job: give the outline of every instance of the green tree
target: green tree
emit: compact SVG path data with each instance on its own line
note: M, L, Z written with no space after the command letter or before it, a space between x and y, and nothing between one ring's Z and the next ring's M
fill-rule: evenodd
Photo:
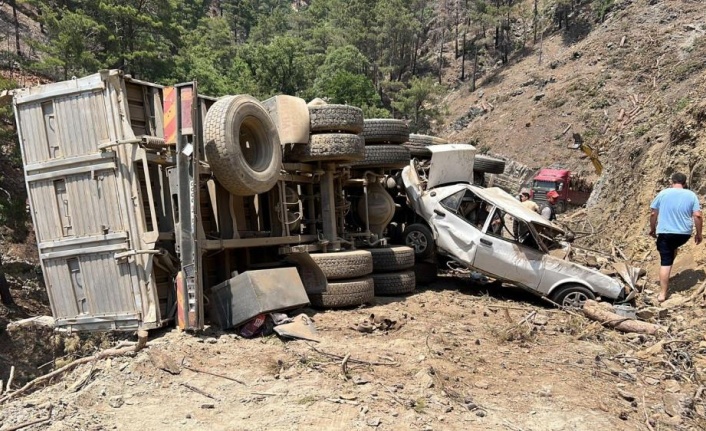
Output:
M258 85L260 97L264 97L279 94L297 95L301 92L309 88L313 80L313 69L311 63L311 58L306 55L304 41L298 38L287 36L277 36L269 44L250 46L243 55L249 65Z
M48 42L36 44L37 48L46 54L45 59L38 65L41 70L61 77L65 80L74 75L82 75L94 72L101 64L97 57L101 47L97 40L99 34L106 29L90 17L83 14L66 10L55 11L45 7L42 14L42 21L48 36Z
M231 31L226 19L222 17L203 18L195 29L184 37L184 44L175 60L174 81L197 79L200 92L211 95L218 96L226 94L253 93L257 92L257 86L246 63L238 55L237 48L233 42Z
M406 119L410 120L410 131L415 132L428 132L433 122L439 120L444 112L444 108L439 103L439 99L445 91L444 87L436 83L433 77L417 78L410 79L409 87L397 93L396 99L392 104L394 108L400 112Z

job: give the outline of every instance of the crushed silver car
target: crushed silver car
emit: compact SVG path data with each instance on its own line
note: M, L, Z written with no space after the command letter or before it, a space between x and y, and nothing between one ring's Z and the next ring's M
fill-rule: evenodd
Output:
M436 252L447 256L468 268L550 298L563 306L580 307L586 300L601 297L613 300L624 300L631 289L607 275L569 260L571 246L565 239L566 232L560 227L521 205L513 196L498 188L484 188L473 185L472 170L467 168L476 151L473 146L460 144L429 147L433 153L428 175L421 178L413 162L403 170L402 176L409 204L419 216L427 222L433 237L411 246L436 246Z

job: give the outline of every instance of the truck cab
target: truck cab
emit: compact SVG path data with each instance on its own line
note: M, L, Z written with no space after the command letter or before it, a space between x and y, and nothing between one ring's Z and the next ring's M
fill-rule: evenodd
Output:
M540 205L547 201L546 195L549 191L554 190L559 194L556 205L556 213L564 213L571 206L579 206L585 204L590 196L593 187L591 183L582 178L577 174L565 169L558 169L544 168L533 178L530 193L532 199Z

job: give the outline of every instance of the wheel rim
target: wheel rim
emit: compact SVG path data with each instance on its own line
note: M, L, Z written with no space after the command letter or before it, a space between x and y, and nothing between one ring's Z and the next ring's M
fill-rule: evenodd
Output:
M428 248L428 243L426 238L423 233L416 231L409 233L406 238L406 245L411 247L415 249L415 253L419 254L424 252Z
M582 308L584 304L588 298L584 293L580 292L569 292L565 297L562 303L563 307L576 308Z

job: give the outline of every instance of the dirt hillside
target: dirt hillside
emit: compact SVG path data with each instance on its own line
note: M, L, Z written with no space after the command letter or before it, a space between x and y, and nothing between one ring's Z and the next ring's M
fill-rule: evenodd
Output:
M585 142L599 150L604 168L587 217L601 234L588 240L604 249L613 241L637 260L649 259L652 242L647 236L649 203L656 193L667 185L669 176L677 170L687 174L692 189L703 198L706 191L706 178L703 173L706 156L706 61L706 27L702 2L682 1L635 0L617 2L602 24L577 18L586 28L548 33L541 44L533 46L529 55L485 74L474 93L466 82L445 98L452 114L438 133L455 142L474 142L480 148L535 168L557 164L597 178L589 159L579 151L565 148L574 141L573 134L578 132ZM694 263L701 265L706 255L703 246L687 248ZM589 5L580 12L586 17L593 16Z

